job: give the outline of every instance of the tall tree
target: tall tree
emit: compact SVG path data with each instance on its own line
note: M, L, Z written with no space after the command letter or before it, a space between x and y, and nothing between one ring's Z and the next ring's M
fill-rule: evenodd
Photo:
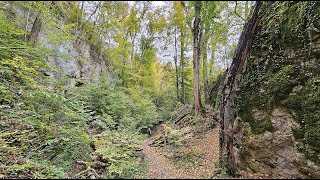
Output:
M194 106L195 110L195 114L199 114L202 108L201 99L200 78L200 67L201 47L202 36L201 21L201 15L202 1L197 1L195 2L191 2L192 6L193 4L194 11L193 15L189 16L187 19L187 23L192 33L193 39L193 88ZM190 13L190 5L186 4L184 3L186 2L180 1L183 6L186 13L186 14ZM194 19L192 25L191 23L191 19Z
M193 61L194 85L193 90L194 96L195 114L199 113L202 107L201 100L200 80L200 65L201 45L202 36L201 25L201 16L200 16L202 5L202 1L196 1L194 4L195 11L193 27L192 31L193 37Z
M186 102L186 97L185 80L185 73L184 75L185 68L185 64L186 64L184 55L185 49L185 33L186 35L184 28L181 28L180 31L180 64L181 84L181 99L184 105Z
M204 5L201 11L201 31L203 35L202 34L201 46L202 66L203 84L204 104L208 96L208 91L209 93L208 86L208 58L207 60L208 54L208 43L210 39L213 35L214 37L213 31L215 27L215 18L217 17L216 8L216 3L218 2L213 2L207 1L202 3L204 3Z
M130 65L130 69L134 68L133 67L134 60L135 48L135 43L137 35L141 27L140 26L141 22L140 19L144 17L138 17L137 14L137 10L135 6L134 5L131 9L129 17L127 20L126 24L128 28L129 33L131 41L131 50ZM143 12L142 15L143 16L144 16Z
M175 26L174 31L174 60L176 75L176 83L177 95L177 99L179 99L179 78L178 63L178 59L177 44L178 46L177 41L177 26Z
M177 97L181 102L185 103L184 96L185 98L184 85L184 78L183 71L185 63L184 62L184 54L185 50L184 46L185 36L186 35L185 30L185 18L183 10L180 2L176 1L172 3L173 7L173 11L171 16L170 19L172 25L170 25L171 29L173 28L174 42L174 63L175 69L176 75L175 73L176 79L176 85ZM180 63L177 62L179 61L178 54L178 46L180 46ZM180 43L179 45L178 41L178 37L179 37ZM181 86L181 90L180 92L179 85ZM179 79L181 79L181 84L179 80Z

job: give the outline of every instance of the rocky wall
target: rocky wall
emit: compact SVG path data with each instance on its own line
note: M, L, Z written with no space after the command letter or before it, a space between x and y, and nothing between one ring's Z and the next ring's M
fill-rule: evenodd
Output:
M263 2L259 12L259 28L253 42L251 52L247 58L240 85L237 102L237 113L242 131L237 134L234 146L237 162L240 168L255 172L266 173L278 177L303 178L320 178L320 53L320 3L315 1L302 2L288 1L281 2Z

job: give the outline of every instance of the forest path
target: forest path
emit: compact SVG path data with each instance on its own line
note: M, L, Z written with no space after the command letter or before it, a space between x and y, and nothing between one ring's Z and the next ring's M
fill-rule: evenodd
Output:
M179 166L173 163L163 152L162 147L153 147L149 146L152 137L149 138L142 143L141 147L143 150L143 152L146 156L149 169L146 175L146 179L190 179L209 178L215 168L215 164L218 160L219 156L219 128L217 127L212 129L205 134L204 133L204 137L197 139L193 139L187 142L189 148L191 148L196 152L203 154L202 160L200 163L192 164L192 166L187 168ZM175 149L169 149L169 151L173 151Z

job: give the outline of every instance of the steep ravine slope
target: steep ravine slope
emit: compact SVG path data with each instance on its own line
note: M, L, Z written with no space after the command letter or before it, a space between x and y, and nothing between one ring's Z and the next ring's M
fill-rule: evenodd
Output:
M37 45L43 46L45 51L47 52L47 63L51 71L46 74L47 75L57 80L57 81L62 80L64 85L74 86L97 79L102 76L108 77L110 79L115 79L115 74L105 55L103 55L95 48L88 43L85 38L77 39L74 33L74 24L70 22L62 16L57 16L50 19L47 16L45 19L41 17L41 13L30 12L26 9L21 8L13 3L12 5L12 14L14 14L13 18L22 20L19 26L24 27L33 39ZM58 2L56 4L52 3L51 7L58 7L64 3Z
M86 171L86 162L91 163L96 156L102 156L98 152L117 145L102 145L113 140L113 132L109 131L99 134L99 139L91 132L100 127L92 125L104 117L108 117L109 122L114 120L110 116L93 114L93 110L99 110L97 104L118 102L119 97L128 97L122 92L116 92L109 83L105 83L102 78L106 76L113 76L112 68L107 63L107 59L97 53L97 49L85 39L77 42L74 30L74 24L59 16L54 9L53 2L10 2L0 2L0 35L1 39L0 62L0 178L25 178L74 178L79 176L83 177L87 176L91 177L94 170ZM98 175L94 174L95 177L106 176L110 174L105 166L119 167L114 163L110 162L98 167L90 166L101 170ZM130 146L123 148L130 152L135 137L135 133L130 133L130 143L122 143ZM99 77L100 83L89 84L85 83L95 79ZM130 100L135 105L139 105L128 98L122 98L128 101L119 102L124 104ZM71 86L80 86L83 83L83 87L71 88ZM75 91L72 93L66 93L69 89ZM126 141L122 134L121 140ZM125 115L125 110L120 112ZM117 101L111 99L117 97ZM125 154L120 150L119 154ZM111 79L111 84L115 82ZM99 132L105 129L101 128ZM134 166L134 163L128 164Z
M248 54L242 74L236 100L235 114L241 130L235 136L232 155L238 168L255 172L266 173L276 177L303 178L320 178L320 172L320 82L320 3L312 1L306 2L295 2L262 2L258 15L259 23L257 31L254 37L250 53ZM213 99L220 98L213 91ZM214 87L218 88L220 83L216 83ZM215 103L220 102L215 99Z

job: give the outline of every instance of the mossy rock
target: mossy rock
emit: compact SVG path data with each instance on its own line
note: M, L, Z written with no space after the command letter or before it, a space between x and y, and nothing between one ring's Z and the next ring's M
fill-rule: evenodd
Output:
M269 120L265 120L259 123L252 124L252 127L253 133L258 134L266 132L266 131L273 132L275 131L275 129L272 124L272 123L270 119Z
M305 154L308 159L318 164L320 163L319 135L320 129L320 90L319 86L320 78L318 74L320 67L315 63L319 57L318 53L311 50L317 48L311 41L317 42L319 37L319 32L315 32L316 29L320 29L320 21L319 17L320 3L315 1L303 2L290 2L268 2L262 3L261 9L266 9L259 12L260 25L255 36L250 54L248 56L240 84L239 98L237 100L237 112L243 121L249 123L252 133L259 134L268 131L274 131L271 120L266 118L256 122L251 113L254 108L266 112L269 116L274 108L285 108L291 113L296 122L300 124L299 128L293 129L293 134L299 150Z
M310 145L313 149L318 151L319 153L320 149L320 124L317 126L316 126L308 128L307 132L305 133L306 143Z
M298 83L298 73L295 69L293 65L289 65L285 67L277 73L270 77L270 78L268 81L268 87L267 92L270 97L276 97L273 99L277 102L278 102L286 98L292 90L294 86L296 86Z

